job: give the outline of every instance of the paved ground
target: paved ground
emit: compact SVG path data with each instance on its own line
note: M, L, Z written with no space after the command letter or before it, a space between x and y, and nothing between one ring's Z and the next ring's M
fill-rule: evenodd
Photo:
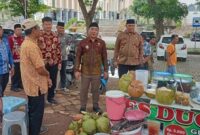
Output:
M79 98L79 90L78 92L79 86L79 82L76 82L77 85L72 87L70 92L69 93L65 93L58 91L56 95L56 98L60 104L51 106L52 105L46 105L45 111L44 120L43 124L47 126L49 128L49 132L44 134L45 135L63 135L66 130L69 123L70 123L71 119L70 115L77 113L78 113L80 107ZM181 73L185 73L193 75L196 80L200 82L200 73L199 69L200 65L199 58L200 60L200 56L190 55L189 54L188 60L185 62L179 62L177 66L177 70ZM108 89L117 89L118 87L118 79L114 78L110 78L108 84ZM12 95L22 97L26 97L23 91L18 93L12 92L10 90L10 84L9 84L6 90L5 94L9 96L10 95ZM156 70L165 70L165 62L155 60L155 64L154 65ZM101 108L105 111L105 97L103 94L100 99ZM89 99L88 103L89 103L88 107L88 111L91 111L92 106L91 103L91 95L89 95ZM113 52L109 50L108 55L110 59L113 55ZM14 135L20 135L18 130L16 130ZM0 132L1 134L1 130L0 128Z

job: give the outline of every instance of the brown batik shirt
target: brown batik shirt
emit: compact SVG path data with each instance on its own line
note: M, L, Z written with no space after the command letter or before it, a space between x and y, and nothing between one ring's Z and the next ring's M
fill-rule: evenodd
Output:
M20 63L21 75L24 88L25 92L28 96L38 96L40 89L41 94L43 94L47 93L48 89L48 78L49 77L40 75L37 71L37 68L44 67L45 65L43 60L41 51L39 47L38 46L37 41L35 41L31 39L28 37L27 36L21 46L20 59L21 57Z
M115 61L119 64L128 65L140 65L142 61L143 57L143 42L142 37L136 32L132 32L130 33L126 31L121 33L120 33L117 38L115 45L114 60Z
M79 43L76 55L76 58L75 71L81 71L83 74L88 75L100 75L102 71L100 70L103 68L101 68L103 65L104 72L108 72L107 54L106 45L104 41L98 38L94 40L96 41L93 42L89 37L83 40Z

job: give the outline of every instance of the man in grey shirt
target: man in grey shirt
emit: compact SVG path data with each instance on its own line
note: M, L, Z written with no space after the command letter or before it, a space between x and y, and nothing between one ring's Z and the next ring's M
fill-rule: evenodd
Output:
M65 26L64 22L58 22L57 25L57 33L61 43L61 47L62 59L62 66L60 71L60 75L61 79L60 78L61 90L62 90L66 92L70 90L66 88L66 67L68 56L67 45L68 47L71 37L65 33L64 24Z

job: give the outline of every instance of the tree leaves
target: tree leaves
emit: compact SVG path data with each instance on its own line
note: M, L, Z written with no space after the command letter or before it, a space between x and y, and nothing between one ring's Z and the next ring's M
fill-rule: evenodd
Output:
M131 8L134 13L140 16L142 16L146 18L153 18L155 22L155 26L157 34L157 37L160 37L160 35L164 34L164 24L163 24L165 19L171 19L169 20L179 21L188 14L188 10L186 5L185 4L181 4L178 0L134 0L132 5Z
M180 20L180 19L188 14L187 6L177 1L179 0L134 0L132 8L132 11L138 15L143 16L147 18L163 18L175 20L175 21Z
M41 11L42 12L47 11L45 10L49 9L49 7L43 4L41 4L37 1L39 0L26 0L27 2L27 17L31 17L34 14ZM22 15L25 16L25 0L10 0L9 7L13 16L18 16Z

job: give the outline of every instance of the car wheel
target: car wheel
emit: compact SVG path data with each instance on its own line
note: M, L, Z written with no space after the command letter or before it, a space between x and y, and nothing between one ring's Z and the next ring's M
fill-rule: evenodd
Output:
M157 56L157 60L162 60L162 57L161 56Z

